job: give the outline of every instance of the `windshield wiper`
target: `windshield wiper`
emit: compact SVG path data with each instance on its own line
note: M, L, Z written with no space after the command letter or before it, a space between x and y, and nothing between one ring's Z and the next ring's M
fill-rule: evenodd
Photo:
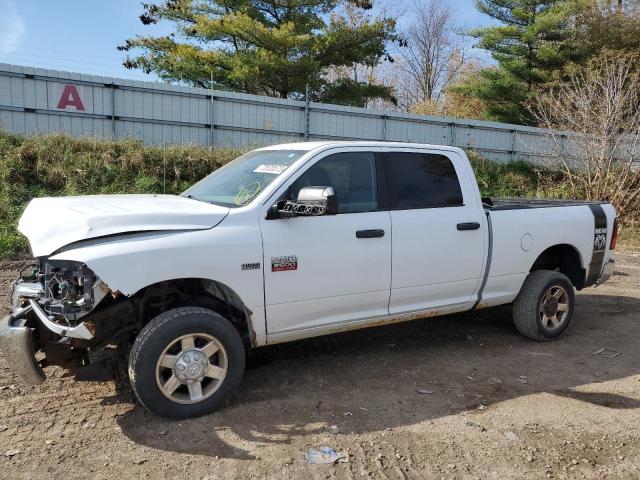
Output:
M211 204L219 206L225 206L225 205L209 200L208 200L201 198L196 197L191 194L187 194L189 195L184 195L184 197L197 201L199 201L205 203Z
M198 201L206 203L212 203L204 199L198 198L192 195L193 194L187 194L189 195L184 195L184 197Z

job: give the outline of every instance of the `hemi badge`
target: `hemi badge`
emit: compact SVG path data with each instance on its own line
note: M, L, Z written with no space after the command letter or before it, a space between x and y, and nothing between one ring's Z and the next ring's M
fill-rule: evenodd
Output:
M244 263L241 265L241 269L244 270L251 270L260 269L261 263L259 262L255 262L257 263Z

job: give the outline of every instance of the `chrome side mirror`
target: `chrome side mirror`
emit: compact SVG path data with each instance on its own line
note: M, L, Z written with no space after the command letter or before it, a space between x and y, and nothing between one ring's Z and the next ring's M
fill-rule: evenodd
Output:
M273 205L267 213L266 218L268 220L280 218L289 218L297 216L310 216L333 215L338 214L338 200L332 187L326 186L311 186L302 188L299 192L296 201L283 200Z

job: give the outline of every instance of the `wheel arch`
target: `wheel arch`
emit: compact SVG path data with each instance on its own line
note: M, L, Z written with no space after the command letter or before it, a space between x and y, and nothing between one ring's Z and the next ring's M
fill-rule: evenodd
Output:
M145 286L129 297L137 304L138 319L141 328L159 314L173 308L188 306L197 306L213 310L231 322L238 331L247 349L256 346L256 333L253 327L252 312L246 305L236 291L226 284L215 279L197 278L176 278L158 282Z
M561 272L568 277L573 285L577 290L581 290L585 285L586 271L582 257L578 249L574 245L564 243L551 246L542 251L531 265L529 269L529 273L538 270L553 270Z

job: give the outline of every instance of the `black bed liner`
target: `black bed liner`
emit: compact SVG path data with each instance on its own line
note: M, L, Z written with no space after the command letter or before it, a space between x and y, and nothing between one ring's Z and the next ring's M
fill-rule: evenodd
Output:
M593 205L599 205L606 204L606 202L594 201L567 200L555 199L541 199L535 198L531 199L525 198L505 198L483 197L482 201L485 208L491 211L512 210L525 209L544 208Z

